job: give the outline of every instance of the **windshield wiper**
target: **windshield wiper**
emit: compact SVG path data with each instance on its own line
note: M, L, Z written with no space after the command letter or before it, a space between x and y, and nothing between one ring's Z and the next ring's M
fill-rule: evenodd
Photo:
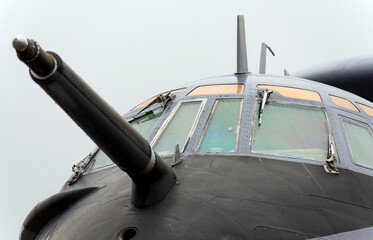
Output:
M264 108L268 98L269 98L269 96L273 91L269 89L263 89L265 90L260 90L258 91L259 93L262 97L260 110L259 115L259 119L258 126L261 126L263 114Z
M81 175L85 169L86 166L91 159L93 155L90 153L83 159L76 164L75 163L72 167L72 172L76 175L74 175L69 179L68 183L70 186L76 183L79 179Z
M169 101L171 100L174 95L170 92L168 92L164 94L160 94L154 99L144 107L134 116L132 120L136 120L134 119L138 118L138 115L151 106L157 103L161 103L161 107L164 108ZM151 110L150 112L152 112Z
M335 166L334 161L337 161L335 150L335 145L331 133L329 133L328 144L328 154L327 158L326 163L324 166L325 171L328 173L338 175L339 173L339 171L337 167Z

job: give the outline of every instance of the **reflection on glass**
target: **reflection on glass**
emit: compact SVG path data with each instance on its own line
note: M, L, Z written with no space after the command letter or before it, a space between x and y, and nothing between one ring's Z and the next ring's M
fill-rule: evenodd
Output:
M347 120L343 120L344 125L346 133L350 147L351 153L352 151L353 158L356 162L366 166L373 167L373 139L372 132L369 126L365 124L358 124Z
M142 136L146 138L150 133L156 123L162 114L163 112L163 108L159 108L152 111L152 112L144 116L130 122L130 125L136 129Z
M161 136L155 145L154 149L157 153L161 155L168 154L173 154L176 144L179 144L180 150L182 151L187 141L190 136L192 128L194 124L197 120L197 115L201 105L201 101L194 101L192 102L185 102L181 104L173 118L163 131Z
M208 127L203 137L203 139L198 149L198 152L237 152L238 137L240 117L241 103L241 99L226 99L224 100L218 100L215 104L214 109L207 124Z
M95 155L90 161L88 165L86 166L85 170L87 171L103 167L113 164L113 163L110 159L103 151L99 150L98 151Z
M158 108L147 114L137 119L130 122L130 125L134 127L142 136L146 138L148 136L162 114L164 109L162 108ZM100 149L98 151L91 160L85 169L86 171L91 170L92 170L103 167L113 164L113 163L107 155Z
M323 161L327 160L328 142L328 127L325 111L319 108L271 102L267 102L266 106L263 113L262 125L258 127L257 120L254 132L254 136L252 144L252 152L271 155L314 160ZM255 117L258 118L258 112Z

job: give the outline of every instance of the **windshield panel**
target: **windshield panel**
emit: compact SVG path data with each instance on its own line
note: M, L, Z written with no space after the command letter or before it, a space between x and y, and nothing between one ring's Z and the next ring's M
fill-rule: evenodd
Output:
M94 156L89 162L88 164L85 168L86 171L93 170L99 168L105 167L113 164L113 163L110 159L104 152L99 149Z
M240 116L242 101L241 99L225 99L223 100L218 100L216 101L208 122L206 125L207 130L205 129L197 152L236 152L238 147L238 139L240 120Z
M155 145L154 149L158 154L162 155L169 154L173 154L175 149L176 144L178 144L182 153L188 140L191 135L198 117L200 110L202 101L190 101L188 102L183 102L177 110L170 121L162 132L161 136Z
M252 152L256 153L295 158L323 161L327 160L328 144L328 124L325 111L320 108L272 102L268 102L265 106L263 114L262 125L258 126L258 118L259 110L256 114L256 122L254 132L254 137L252 141ZM258 109L260 103L258 103Z
M129 124L133 127L145 138L148 136L161 116L164 110L164 108L158 108L147 114L137 119L130 122ZM96 169L100 168L114 164L106 154L100 149L99 149L89 162L85 169L87 171Z
M153 128L162 114L163 112L163 108L159 108L152 111L152 112L141 117L137 119L133 120L129 122L131 126L135 128L142 136L146 138L150 133Z
M358 163L369 167L373 167L373 137L371 128L366 124L354 122L345 119L343 120L345 131L347 136L350 149L354 160Z

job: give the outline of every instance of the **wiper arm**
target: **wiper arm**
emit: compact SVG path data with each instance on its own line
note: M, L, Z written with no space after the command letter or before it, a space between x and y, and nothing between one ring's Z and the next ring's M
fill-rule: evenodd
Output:
M174 95L170 92L168 92L164 94L160 94L153 100L140 110L133 118L133 120L137 118L138 115L151 106L157 103L161 103L161 107L164 108L169 101L171 100Z
M328 144L328 154L327 158L326 163L324 166L325 171L328 173L334 174L338 176L339 172L338 168L334 165L334 161L337 161L335 150L335 145L331 133L329 133Z
M72 176L68 182L68 183L70 186L74 184L78 181L86 166L89 161L92 157L93 156L92 153L90 153L83 159L76 164L75 163L72 167L72 171L75 175Z
M262 97L261 105L259 115L259 121L258 126L261 126L263 114L264 108L268 98L269 98L269 96L273 91L269 89L265 89L263 90L259 90L259 93Z

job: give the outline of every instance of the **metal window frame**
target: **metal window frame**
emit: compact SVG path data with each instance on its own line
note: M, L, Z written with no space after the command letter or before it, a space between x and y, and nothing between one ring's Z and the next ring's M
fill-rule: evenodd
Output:
M86 169L91 162L95 158L97 154L101 151L106 155L100 148L96 146L92 152L91 153L90 152L91 156L86 164L86 166L83 173L82 173L83 175L88 174L94 173L102 170L116 166L118 166L107 156L112 163L108 165L103 166L96 168L94 168Z
M302 158L297 158L285 156L277 155L266 154L254 152L252 148L255 138L255 128L257 120L257 115L259 103L261 101L260 99L256 99L254 103L255 105L253 109L254 110L253 117L253 121L251 133L252 135L250 145L250 153L255 154L262 155L266 156L279 157L287 159L298 159L315 162L319 163L321 164L326 162L317 160ZM340 161L337 144L336 144L334 136L332 132L330 121L328 115L327 109L324 107L316 106L312 105L312 106L287 102L275 101L271 100L273 101L267 101L267 103L271 102L276 103L290 105L300 106L305 107L322 109L324 111L327 124L326 125L327 131L332 137L333 141L335 144L335 148L337 163L341 162Z
M342 121L346 121L356 125L358 125L367 129L368 129L368 131L371 135L373 138L373 130L370 125L371 124L354 119L349 118L344 116L340 116L340 120L341 119L345 137L347 145L348 145L349 153L352 161L355 165L370 169L373 169L373 165L371 166L366 165L359 162L355 160L351 147L350 141L348 136L347 133L344 122Z
M168 109L170 105L171 104L167 104L166 107L164 107L161 113L161 114L158 119L153 126L149 132L146 136L143 136L147 141L148 139L151 135L151 134L154 130L159 121L163 116ZM146 115L143 115L136 119L129 120L125 119L132 127L131 122L132 122L137 120L145 116ZM158 109L158 108L162 108L163 107L159 106L155 108L150 111L154 111Z
M201 98L196 99L184 100L179 101L168 117L164 122L153 139L150 144L153 149L159 140L163 135L165 130L169 125L174 118L176 114L180 108L182 104L190 102L201 102L195 118L191 128L183 145L179 153L183 153L185 150L189 141L195 130L201 115L206 103L207 99ZM174 154L172 153L168 154L159 154L162 156L169 156Z
M220 99L215 99L215 101L213 107L211 111L208 119L201 134L197 147L196 147L194 152L198 152L199 149L201 145L208 128L214 115L218 105L220 101L229 100L239 100L240 102L239 112L238 121L238 125L236 137L235 149L235 153L239 152L238 151L239 143L240 132L242 116L243 98L218 98ZM199 152L200 153L218 153L216 152ZM218 152L221 153L225 153L223 152Z
M203 96L218 95L229 95L233 94L234 95L244 94L245 88L246 87L245 84L241 83L222 83L218 84L214 84L202 85L196 86L185 95L189 97L199 96ZM212 93L206 93L202 94L190 95L191 94L199 88L208 87L212 87L210 88L216 87L220 87L222 86L226 87L227 86L233 86L242 87L242 92L238 93L230 92L216 92L212 91Z
M116 165L113 161L112 164L92 169L87 169L88 166L91 162L96 156L99 151L103 151L98 147L96 146L89 155L91 155L88 160L85 164L85 166L83 174L86 173L91 173L99 171L97 170L102 170L112 166L115 165L116 167ZM168 104L162 111L162 112L158 119L146 137L145 135L144 138L148 138L150 135L154 130L160 118L162 117L169 106ZM128 119L124 119L130 124L131 126L131 124ZM105 152L104 154L106 155ZM110 157L109 159L111 160Z
M303 100L307 101L318 102L323 102L323 100L319 92L318 91L302 88L291 86L276 85L268 84L257 84L256 87L258 89L269 89L279 94L283 97L286 98ZM317 100L302 98L291 96L285 96L283 91L286 91L286 89L288 90L292 90L296 91L298 90L317 94L318 98ZM283 88L282 91L278 91L280 90L275 88Z
M360 113L360 110L348 99L338 96L331 94L329 94L329 97L331 101L334 105L335 108L335 106L343 108L345 110L347 110L355 112ZM337 103L333 101L338 99L344 101L346 101L347 105L350 104L353 109L346 107L348 106L343 106L343 104L337 104Z

